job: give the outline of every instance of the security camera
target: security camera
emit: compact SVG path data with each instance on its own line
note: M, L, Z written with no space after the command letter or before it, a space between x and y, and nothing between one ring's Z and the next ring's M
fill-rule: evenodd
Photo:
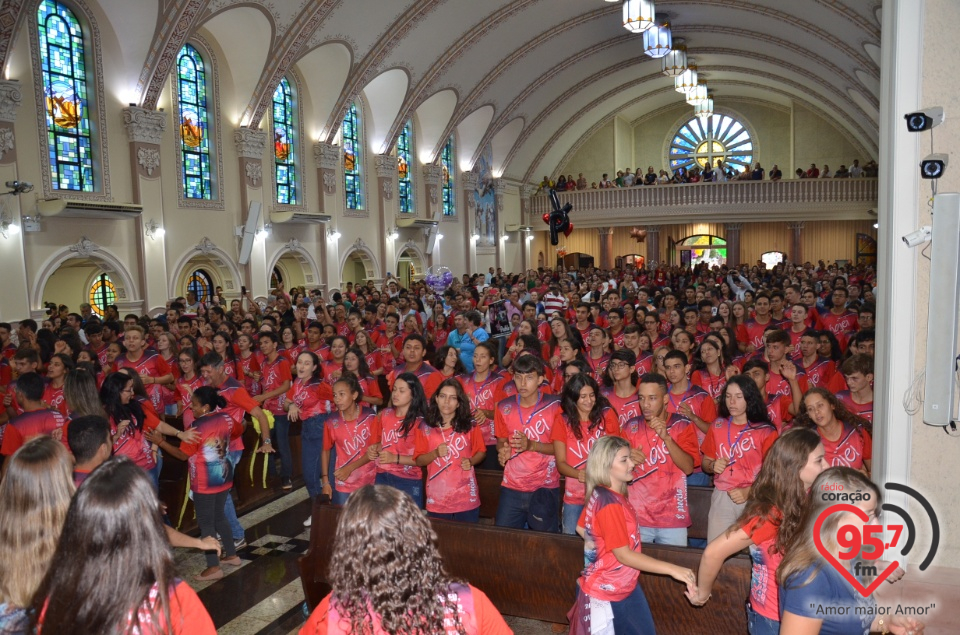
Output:
M928 130L937 126L944 122L945 116L944 111L942 107L931 107L918 112L905 114L907 128L909 132L919 132Z
M33 184L25 181L14 180L5 182L6 187L11 188L10 194L20 194L29 192L33 190Z
M937 179L941 178L948 164L949 156L946 154L936 153L927 155L920 163L921 175L922 179Z
M926 225L902 237L902 239L907 246L911 248L914 248L930 241L932 237L932 233L931 226Z

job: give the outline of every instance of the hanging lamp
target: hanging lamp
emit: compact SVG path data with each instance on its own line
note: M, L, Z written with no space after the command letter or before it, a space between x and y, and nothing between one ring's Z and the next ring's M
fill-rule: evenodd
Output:
M643 32L644 53L650 57L655 58L661 58L668 54L672 48L672 34L670 26L666 21L659 24L655 23Z
M685 72L688 66L686 46L680 45L676 45L668 53L661 58L662 63L661 68L664 75L671 77L679 77Z
M623 26L629 31L633 33L643 33L654 25L655 15L655 9L653 0L623 0Z
M686 99L687 103L694 106L697 104L702 102L708 98L707 85L700 83L694 89L687 93Z
M679 92L685 94L693 90L698 85L698 78L697 67L688 60L688 65L686 69L675 78L675 89Z

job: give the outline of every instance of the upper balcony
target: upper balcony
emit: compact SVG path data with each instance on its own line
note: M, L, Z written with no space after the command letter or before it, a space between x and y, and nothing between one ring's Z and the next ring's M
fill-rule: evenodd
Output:
M572 220L577 227L629 225L639 223L682 223L694 221L752 222L815 220L855 220L871 218L867 210L875 210L878 202L878 180L863 179L812 179L773 181L742 181L719 183L641 186L637 187L563 192L558 194L561 204L569 202L574 206ZM548 195L540 194L532 197L530 223L537 228L540 216L553 209Z

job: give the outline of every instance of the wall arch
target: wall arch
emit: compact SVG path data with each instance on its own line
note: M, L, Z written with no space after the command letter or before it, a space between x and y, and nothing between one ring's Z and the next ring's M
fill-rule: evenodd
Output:
M718 115L726 115L734 119L744 127L749 135L753 146L752 154L754 163L760 160L762 149L756 129L747 117L735 109L727 107L715 107L714 112ZM670 148L673 140L680 128L694 117L689 110L684 109L684 113L679 116L668 128L662 144L661 156L663 157L663 166L669 170L670 162Z
M200 243L182 254L172 269L173 275L169 278L168 297L174 298L185 293L186 285L191 273L198 268L203 268L210 274L214 284L223 287L224 295L228 297L237 296L242 276L232 257L204 236Z
M118 304L142 302L140 291L135 282L135 278L122 262L110 251L98 245L84 236L77 244L61 248L46 260L37 273L38 282L34 287L30 298L31 310L37 311L43 309L43 294L48 282L53 274L66 262L72 259L86 259L95 264L111 277L115 284Z
M374 253L360 237L356 242L351 245L341 254L339 264L339 276L342 278L345 266L350 256L355 255L359 256L365 267L367 278L379 280L383 278L380 266Z
M271 272L276 268L282 259L288 267L289 260L286 256L289 256L296 260L302 272L303 279L307 285L318 285L320 278L319 269L315 260L311 254L295 238L279 248L273 256L267 268L267 272Z

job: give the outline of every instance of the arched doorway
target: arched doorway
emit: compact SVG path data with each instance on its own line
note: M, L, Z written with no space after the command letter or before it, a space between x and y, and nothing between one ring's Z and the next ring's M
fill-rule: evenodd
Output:
M787 260L787 256L784 252L776 251L770 251L762 254L759 259L764 265L766 269L772 269L777 265Z
M106 306L116 304L118 299L118 278L114 272L108 272L97 262L89 258L73 258L60 265L47 280L43 288L42 303L66 304L73 312L79 312L79 304L90 303L96 314L102 317Z
M130 273L118 258L86 237L74 245L64 247L51 256L39 269L36 274L37 284L30 289L31 317L38 319L45 315L44 302L53 302L67 305L71 311L79 311L79 304L91 302L91 292L98 281L105 275L97 289L101 293L95 298L101 304L117 304L121 311L143 311L137 287Z
M225 297L235 297L243 283L243 279L232 258L208 239L204 238L197 246L183 254L172 269L174 273L169 280L169 297L185 296L187 291L193 286L195 291L202 291L205 283L212 291L221 286ZM203 273L206 277L196 275L198 271Z
M398 254L398 259L396 271L396 275L402 286L409 288L412 282L423 279L427 268L426 263L419 249L412 243L408 243L402 246Z
M631 254L617 257L615 261L615 265L618 269L622 269L625 267L635 267L641 269L645 267L645 256L638 254Z
M580 252L574 252L561 257L558 256L558 265L561 264L568 269L584 269L594 267L595 258L588 254Z
M674 244L674 252L679 255L679 263L683 268L692 267L705 263L711 267L716 266L721 266L726 263L727 255L726 240L718 236L702 234L685 237Z
M361 238L346 250L341 257L341 265L340 284L345 285L348 281L357 284L364 284L367 280L380 278L380 271L373 253Z

